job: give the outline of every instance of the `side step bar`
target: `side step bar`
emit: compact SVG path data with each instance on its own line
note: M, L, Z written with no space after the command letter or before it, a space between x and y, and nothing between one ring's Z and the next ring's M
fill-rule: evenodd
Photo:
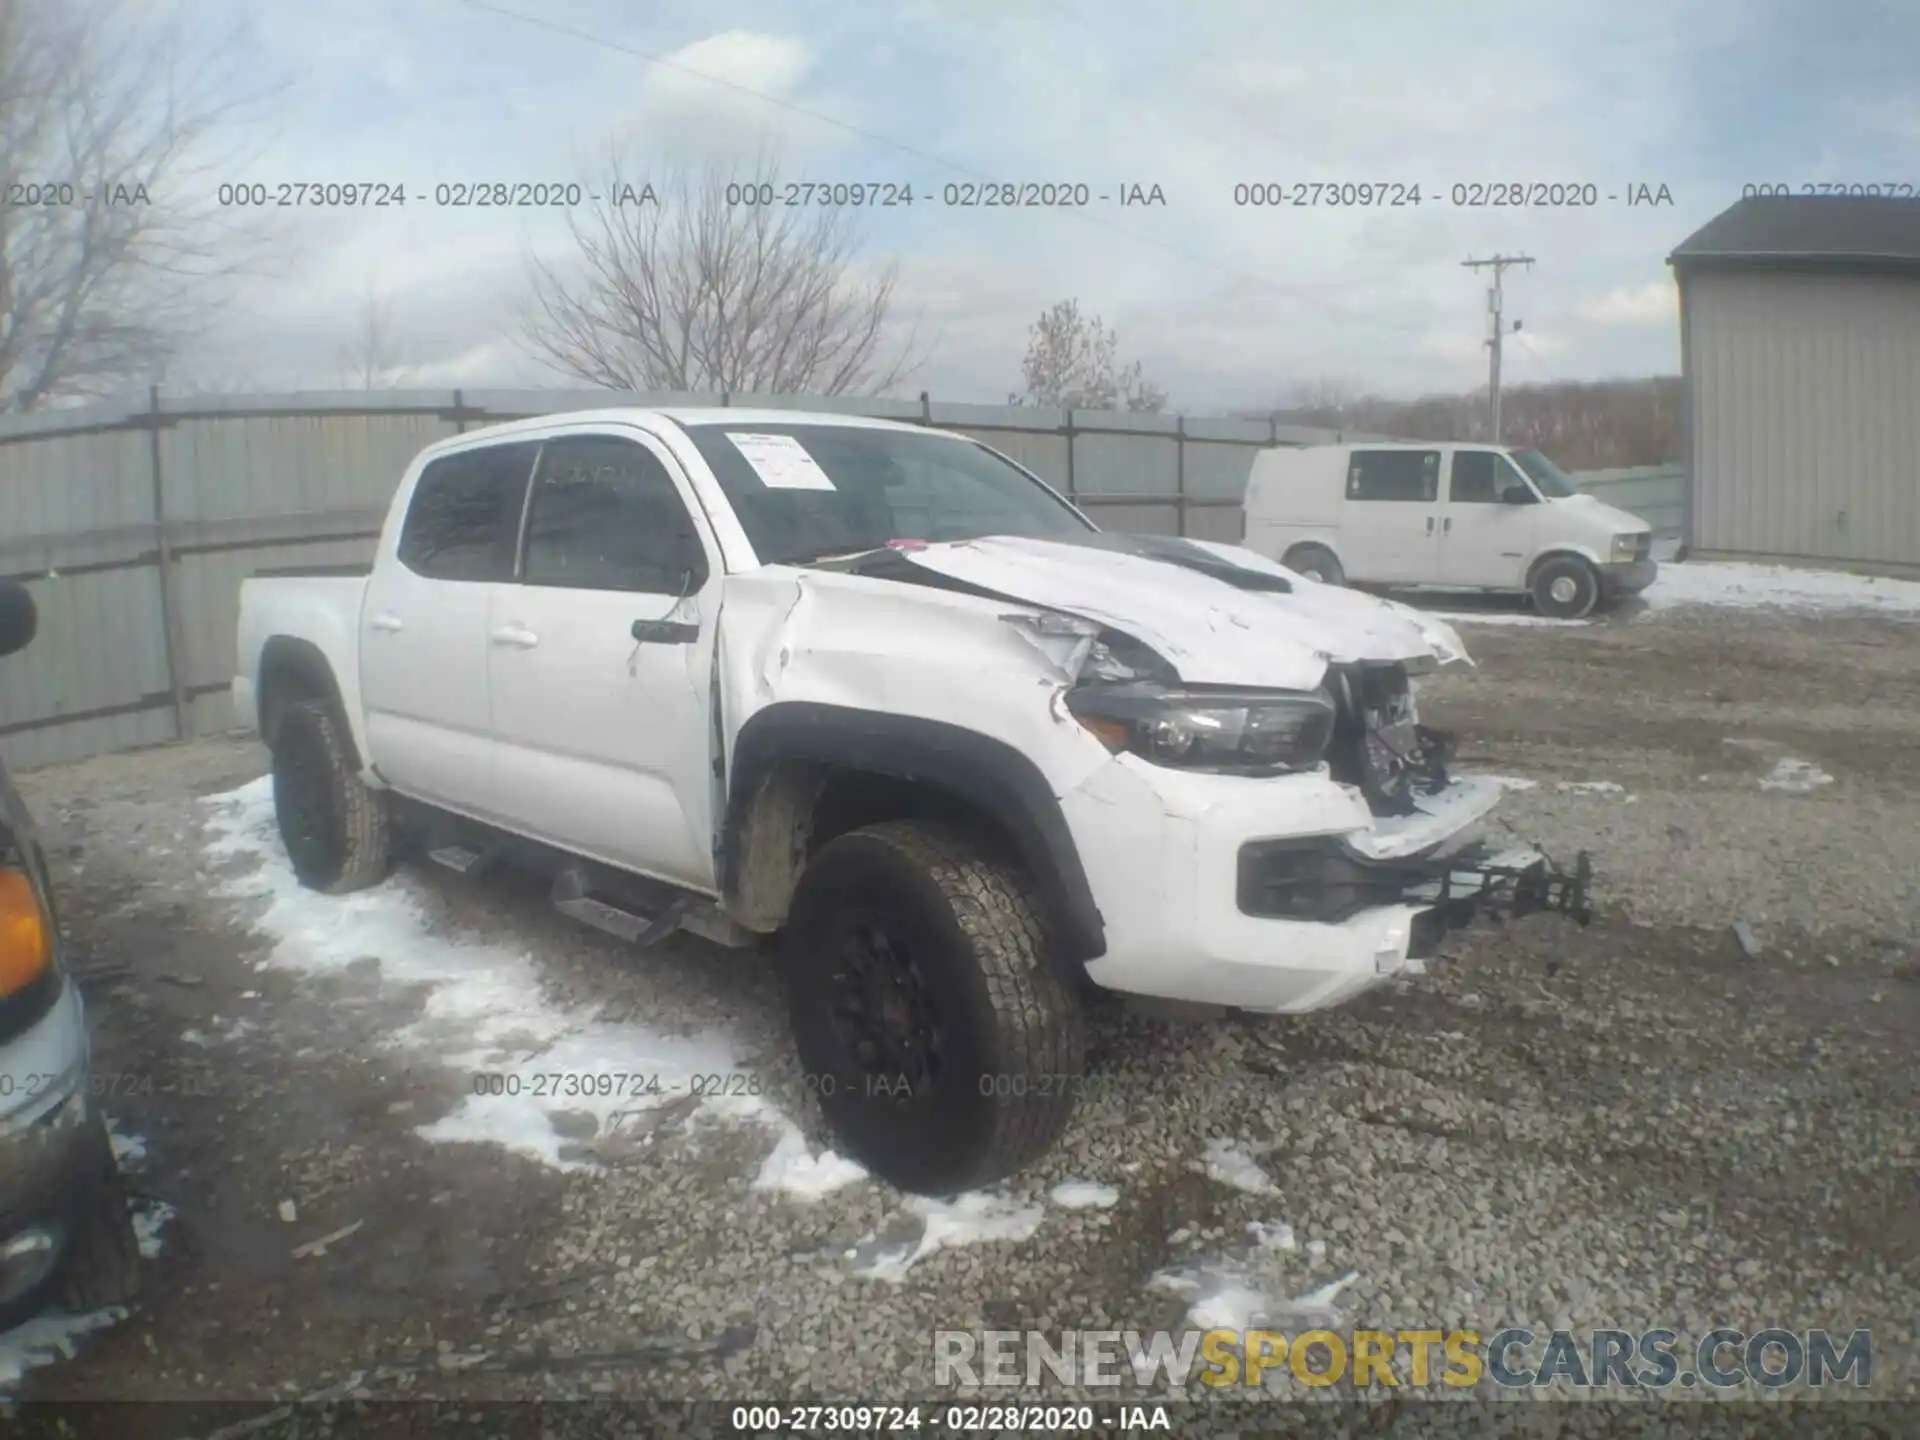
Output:
M551 900L557 911L642 948L656 943L679 928L682 918L702 897L604 872L590 871L586 866L577 864L565 868L555 877ZM641 894L642 890L658 890L658 896Z

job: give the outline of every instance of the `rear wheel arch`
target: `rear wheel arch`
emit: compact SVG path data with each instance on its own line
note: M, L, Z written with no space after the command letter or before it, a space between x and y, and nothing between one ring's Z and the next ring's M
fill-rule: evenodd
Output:
M928 820L971 831L1006 853L1028 875L1049 923L1055 958L1074 969L1105 952L1104 926L1069 828L1050 786L1033 761L1003 741L946 722L802 702L786 702L760 711L743 726L735 745L718 857L722 889L740 924L761 931L780 929L810 857L837 836L890 820Z
M307 700L325 700L345 729L342 737L359 762L351 725L337 679L324 653L313 642L296 637L280 635L270 638L263 647L256 688L256 700L259 734L270 750L273 746L279 722L289 707Z

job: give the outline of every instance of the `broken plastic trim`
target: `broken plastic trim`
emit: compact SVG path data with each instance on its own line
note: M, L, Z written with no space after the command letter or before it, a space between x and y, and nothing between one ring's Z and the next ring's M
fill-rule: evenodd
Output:
M1588 852L1578 852L1572 872L1561 870L1548 856L1533 850L1533 859L1514 865L1484 841L1450 857L1376 862L1354 858L1329 836L1303 840L1254 842L1242 847L1239 858L1238 901L1241 912L1259 917L1339 924L1366 908L1400 904L1427 906L1449 928L1462 928L1480 913L1497 922L1546 911L1563 915L1584 927L1594 916L1589 893L1593 870Z

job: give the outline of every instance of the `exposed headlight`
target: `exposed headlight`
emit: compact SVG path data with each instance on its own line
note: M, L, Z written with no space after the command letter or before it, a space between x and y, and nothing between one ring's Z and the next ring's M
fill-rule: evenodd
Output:
M1638 555L1641 537L1635 533L1612 536L1611 545L1611 558L1615 561L1624 561L1634 559Z
M1068 708L1083 725L1115 753L1129 752L1156 764L1186 769L1248 774L1272 774L1312 768L1320 763L1332 736L1336 710L1328 697L1317 693L1170 690L1151 685L1097 685L1075 688L1065 697Z

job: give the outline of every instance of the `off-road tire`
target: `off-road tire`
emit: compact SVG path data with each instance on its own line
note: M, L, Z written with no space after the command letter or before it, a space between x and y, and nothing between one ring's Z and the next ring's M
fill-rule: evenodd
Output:
M1535 609L1543 616L1556 619L1581 619L1591 613L1600 600L1601 588L1599 576L1590 563L1577 556L1562 555L1549 558L1541 563L1532 576L1529 588Z
M1311 579L1338 586L1347 584L1344 570L1333 553L1318 544L1302 544L1291 548L1281 562L1288 568Z
M272 780L279 831L296 875L304 886L323 893L342 894L375 885L389 874L393 856L393 829L388 796L365 785L344 723L326 700L314 699L289 706L278 721L274 735Z
M977 839L961 831L920 821L890 821L847 833L822 847L801 878L781 943L795 1037L807 1082L846 1152L875 1175L908 1192L944 1196L993 1183L1022 1169L1051 1149L1069 1122L1085 1064L1084 1019L1074 995L1051 966L1045 921L1024 873ZM863 917L875 917L917 969L917 983L938 1015L938 1036L925 1047L941 1055L939 1074L910 1097L875 1091L835 1013L835 998L854 964L845 945Z
M128 1306L139 1296L141 1285L141 1254L125 1185L104 1124L97 1116L91 1123L89 1172L80 1185L72 1212L73 1231L54 1283L54 1296L62 1307L74 1313L88 1313L112 1306Z

